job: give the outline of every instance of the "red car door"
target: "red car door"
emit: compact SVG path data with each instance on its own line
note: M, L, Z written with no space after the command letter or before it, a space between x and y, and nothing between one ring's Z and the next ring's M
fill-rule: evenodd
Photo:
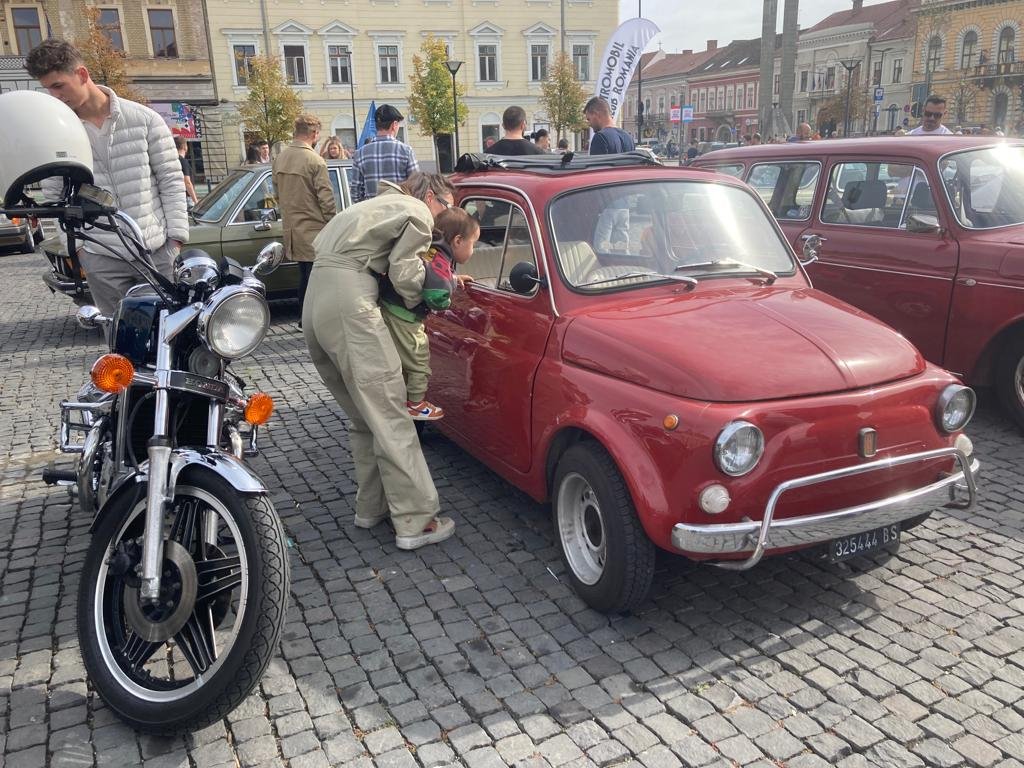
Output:
M941 189L924 168L910 160L874 161L850 159L833 161L817 201L816 221L801 232L799 239L816 233L822 240L817 261L807 267L815 287L841 299L881 319L909 339L927 359L942 365L953 286L958 264L958 245L952 237L926 226L929 222L948 227L943 210L936 205L935 190Z
M548 291L536 290L530 295L515 294L508 284L508 275L513 265L524 260L537 264L537 241L522 208L506 200L469 198L463 200L463 207L481 222L481 237L472 260L459 271L473 276L475 281L457 293L449 310L434 314L426 323L431 346L432 374L428 397L447 412L440 429L490 455L491 460L523 473L531 465L531 408L534 377L545 349L554 318Z

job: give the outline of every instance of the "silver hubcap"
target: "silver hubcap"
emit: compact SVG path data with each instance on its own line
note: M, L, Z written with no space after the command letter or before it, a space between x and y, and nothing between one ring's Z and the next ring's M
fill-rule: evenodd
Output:
M557 516L560 539L569 565L574 574L582 583L591 586L599 581L604 571L607 551L606 533L603 518L596 494L587 480L577 473L570 473L562 480L557 499Z
M1018 404L1024 406L1024 357L1019 359L1014 372L1014 384L1015 392Z

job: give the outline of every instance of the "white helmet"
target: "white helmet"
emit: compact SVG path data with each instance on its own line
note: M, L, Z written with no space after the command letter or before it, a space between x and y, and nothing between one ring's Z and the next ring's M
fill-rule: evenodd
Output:
M58 99L37 91L11 91L0 95L0 167L0 189L5 207L13 207L21 202L24 188L45 178L56 176L69 179L78 184L93 182L93 161L89 140L81 121L69 107Z

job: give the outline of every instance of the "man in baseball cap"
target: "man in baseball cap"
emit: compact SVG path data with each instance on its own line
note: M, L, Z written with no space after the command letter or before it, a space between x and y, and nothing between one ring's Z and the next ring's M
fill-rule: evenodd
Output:
M353 159L351 192L354 203L377 195L379 181L386 180L399 184L420 169L410 146L397 140L396 136L404 116L397 108L388 103L376 108L375 119L377 132L375 138L357 150Z

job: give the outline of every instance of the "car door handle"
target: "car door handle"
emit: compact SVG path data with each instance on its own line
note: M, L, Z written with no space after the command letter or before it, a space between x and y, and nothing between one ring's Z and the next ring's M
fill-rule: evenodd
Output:
M260 222L253 225L253 230L259 232L268 231L272 228L270 222Z
M827 242L828 238L812 233L807 233L800 235L799 239L806 240L812 237L818 237L820 242Z

